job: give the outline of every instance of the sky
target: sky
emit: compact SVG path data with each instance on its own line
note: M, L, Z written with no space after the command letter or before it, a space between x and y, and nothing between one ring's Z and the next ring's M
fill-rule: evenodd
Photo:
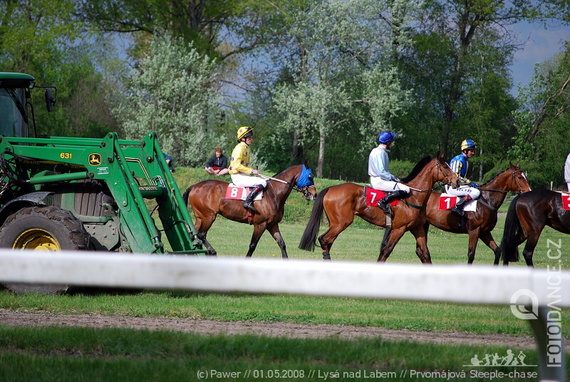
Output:
M562 51L564 41L570 41L570 26L560 26L562 25L549 26L547 30L540 24L520 23L512 27L514 31L518 36L518 41L524 44L522 49L515 53L514 58L514 62L511 68L513 79L513 94L517 94L518 85L525 86L529 84L534 73L535 65L551 59L553 56Z

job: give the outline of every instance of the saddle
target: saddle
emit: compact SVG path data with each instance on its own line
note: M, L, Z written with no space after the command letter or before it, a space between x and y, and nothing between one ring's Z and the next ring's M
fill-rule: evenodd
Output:
M439 210L449 210L453 208L456 204L459 197L457 196L445 193L441 193L439 201ZM472 211L470 212L476 211L477 205L477 200L473 200L469 201L465 204L464 211Z
M225 199L238 200L245 200L247 196L254 187L245 187L237 186L231 182L226 189ZM261 200L263 196L263 190L253 199L256 200Z
M369 206L378 206L378 202L387 195L387 193L383 191L368 187L365 187L366 205ZM399 202L399 200L395 200L390 203L391 206L396 206Z
M236 200L241 200L245 201L246 198L253 189L255 187L245 187L237 186L231 182L226 189L225 199ZM246 208L247 220L248 224L253 224L253 219L254 217L252 211ZM261 200L263 196L263 191L261 191L255 196L254 200Z

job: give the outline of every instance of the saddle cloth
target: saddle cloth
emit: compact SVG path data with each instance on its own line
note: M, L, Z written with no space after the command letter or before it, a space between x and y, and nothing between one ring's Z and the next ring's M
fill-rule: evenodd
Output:
M460 197L446 193L442 193L439 200L439 210L448 210L453 208L456 204L457 200ZM476 211L477 205L477 200L471 200L465 204L464 211Z
M237 186L231 182L226 189L225 199L245 200L247 196L254 187L245 187ZM263 190L253 199L256 200L261 200L263 195Z
M378 202L387 194L383 191L374 189L375 188L365 187L366 203L367 206L378 206ZM394 206L398 204L399 200L395 200L390 203L391 206Z

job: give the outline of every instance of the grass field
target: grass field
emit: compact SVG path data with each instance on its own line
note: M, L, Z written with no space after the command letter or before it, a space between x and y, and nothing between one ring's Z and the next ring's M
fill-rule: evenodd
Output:
M306 381L311 380L392 380L396 381L493 380L503 381L536 380L537 367L506 367L482 368L466 367L474 355L505 355L509 348L517 354L525 352L527 364L536 364L537 356L534 350L505 346L420 344L412 341L389 341L381 339L307 339L273 338L252 335L212 336L162 331L74 328L18 328L3 326L0 320L0 381L194 381L200 378L214 380ZM156 291L146 291L141 293L51 296L30 295L18 296L0 292L0 309L20 312L62 314L90 314L131 317L156 317L180 320L205 320L369 326L441 333L507 334L513 336L531 336L531 330L527 322L515 318L508 307L365 299ZM333 261L361 261L376 266L383 229L358 221L338 237L331 253ZM281 229L291 260L321 259L320 251L306 252L296 248L312 204L303 201L300 195L293 193L288 200L286 217ZM253 227L219 218L209 233L209 239L221 257L244 257ZM434 264L462 264L466 262L467 236L450 234L432 228L428 242ZM556 265L547 257L548 240L560 242L565 255L570 247L570 237L547 228L542 236L534 256L536 266L542 268ZM418 263L413 237L406 233L387 262L402 263ZM279 248L268 234L264 234L253 257L281 260ZM182 190L203 175L197 171L183 169L176 174ZM487 266L493 263L492 252L480 242L474 264ZM570 309L562 310L562 327L566 338L570 333ZM562 258L561 269L570 269L570 255ZM500 218L495 237L499 242L504 219ZM334 183L317 180L317 187L322 188ZM492 372L506 374L500 377Z

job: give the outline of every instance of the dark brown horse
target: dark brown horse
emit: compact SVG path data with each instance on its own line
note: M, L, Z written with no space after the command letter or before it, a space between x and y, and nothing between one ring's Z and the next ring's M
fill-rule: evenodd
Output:
M481 195L478 200L476 211L466 211L463 218L449 210L439 210L439 200L442 193L432 192L428 201L426 212L427 220L426 224L430 224L442 230L454 233L467 233L469 237L468 248L468 264L473 264L478 239L482 240L493 252L495 256L494 261L495 265L499 263L501 252L491 233L497 222L498 209L504 201L508 192L524 193L530 191L530 186L520 166L510 164L510 167L496 176L480 187Z
M506 266L511 260L515 262L519 260L518 246L526 240L523 255L528 266L533 266L533 253L543 229L547 225L562 233L570 234L570 210L565 210L563 206L562 194L558 192L540 189L528 192L520 195L513 199L507 213L501 247L503 261Z
M302 193L307 200L313 200L316 195L316 191L313 180L312 171L304 165L296 165L286 169L268 180L267 187L261 200L255 201L255 207L259 213L252 216L252 221L248 222L248 212L242 205L244 201L225 198L227 188L230 183L216 179L212 179L200 182L188 188L183 195L184 200L191 205L195 218L195 227L199 237L204 243L210 255L216 255L216 251L206 239L207 233L219 213L227 219L239 222L253 224L254 228L248 251L246 256L251 257L256 248L259 240L265 230L269 232L280 247L283 258L287 258L286 246L279 229L279 222L283 219L285 201L293 189Z
M427 234L425 230L425 205L436 181L457 184L458 179L445 162L440 154L435 158L429 156L422 159L415 167L409 176L401 181L413 188L410 196L397 205L392 207L393 213L391 228L386 229L378 260L384 262L388 258L396 244L406 231L411 231L416 239L416 252L422 263L431 263L431 259L427 245ZM383 211L377 206L367 206L365 198L365 187L351 182L325 188L317 198L313 207L310 219L302 237L299 248L305 250L314 250L317 236L323 212L325 212L329 221L329 229L318 238L325 260L330 259L330 249L337 236L353 222L356 215L369 222L379 226L386 227L386 217Z

